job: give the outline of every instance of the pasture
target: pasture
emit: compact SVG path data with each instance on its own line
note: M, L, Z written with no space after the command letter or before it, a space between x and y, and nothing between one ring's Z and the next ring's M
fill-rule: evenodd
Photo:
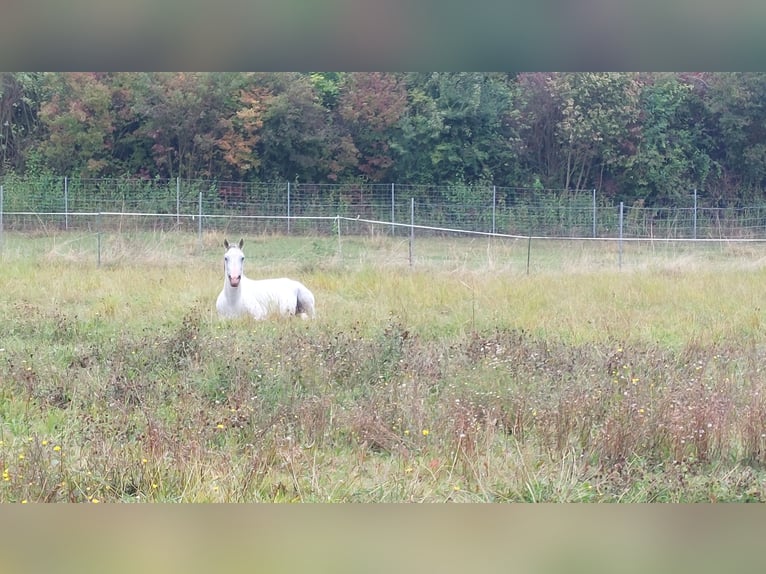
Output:
M620 269L616 244L477 239L418 237L410 266L407 238L245 236L246 276L255 279L286 276L303 281L316 295L316 319L219 320L214 304L223 284L223 234L103 234L98 264L95 235L74 233L30 235L4 234L0 259L0 502L551 502L766 501L766 247L759 244L625 244Z

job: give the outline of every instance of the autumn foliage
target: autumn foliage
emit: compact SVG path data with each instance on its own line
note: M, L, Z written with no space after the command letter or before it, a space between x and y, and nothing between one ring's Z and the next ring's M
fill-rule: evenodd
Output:
M248 182L291 181L305 183L357 182L441 185L469 184L566 189L596 189L605 197L662 206L698 188L721 207L760 200L766 185L766 111L761 104L766 94L766 73L471 73L467 72L179 73L0 73L0 174L33 175L40 173L88 177L182 178Z

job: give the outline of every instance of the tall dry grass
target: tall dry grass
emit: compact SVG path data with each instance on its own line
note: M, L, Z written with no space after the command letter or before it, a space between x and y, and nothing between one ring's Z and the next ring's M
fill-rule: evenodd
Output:
M293 275L307 283L317 294L318 318L311 322L285 320L220 322L213 311L221 281L219 236L168 236L104 238L101 267L96 266L89 237L6 237L0 276L0 501L638 501L763 500L766 461L762 269L752 252L726 254L715 260L688 253L620 270L596 262L613 256L609 245L601 255L590 246L574 253L547 247L548 266L527 274L521 246L438 239L420 243L419 260L410 268L399 240L343 238L340 248L332 238L247 237L246 273L251 277Z

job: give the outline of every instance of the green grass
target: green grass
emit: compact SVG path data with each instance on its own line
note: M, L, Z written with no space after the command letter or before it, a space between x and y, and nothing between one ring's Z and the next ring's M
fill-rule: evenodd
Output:
M706 501L763 501L766 497L766 393L763 286L766 275L760 246L626 245L620 270L614 244L533 243L527 273L528 242L417 237L411 266L406 238L246 237L246 272L251 278L287 275L303 280L317 295L317 320L219 321L213 306L221 284L221 237L177 234L102 235L99 267L96 236L68 234L32 237L5 233L0 264L0 501L182 501L358 501L581 501L585 502Z

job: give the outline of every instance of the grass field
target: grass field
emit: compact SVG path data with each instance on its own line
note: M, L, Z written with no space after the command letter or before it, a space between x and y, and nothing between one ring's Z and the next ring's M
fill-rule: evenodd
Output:
M411 259L406 237L245 237L246 274L252 278L287 275L305 282L317 295L317 320L220 321L213 311L222 282L222 236L181 234L102 235L83 234L20 235L4 233L0 265L0 502L31 502L240 502L545 501L549 502L762 501L766 499L765 247L758 244L625 244L621 255L616 244L417 237Z

